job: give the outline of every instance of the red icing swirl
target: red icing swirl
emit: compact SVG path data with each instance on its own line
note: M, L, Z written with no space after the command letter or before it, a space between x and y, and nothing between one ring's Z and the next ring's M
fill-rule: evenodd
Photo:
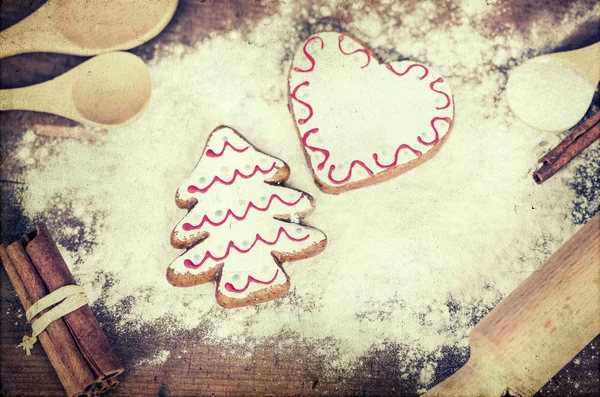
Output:
M323 154L324 158L322 162L321 162L317 165L317 169L321 170L325 168L324 167L330 156L330 152L328 150L312 146L307 143L307 140L310 135L319 132L318 128L314 128L304 133L302 137L302 141L304 146L310 150L314 152L318 152Z
M395 160L391 163L386 165L379 162L378 156L377 152L373 154L373 158L376 164L381 168L385 169L392 168L397 166L399 152L403 149L407 149L409 150L418 158L422 156L422 152L419 151L414 149L410 146L406 144L402 144L396 149L394 159Z
M435 125L436 120L437 121L444 121L448 123L450 125L452 121L452 119L448 117L434 117L433 119L432 117L430 124L435 134L435 138L432 141L428 142L424 141L419 135L417 138L418 142L426 146L432 146L436 144L439 140L439 134Z
M242 293L246 291L252 282L253 283L264 285L269 285L273 283L276 279L278 275L279 271L279 269L277 269L272 279L268 281L265 281L259 280L251 276L247 276L247 281L244 287L240 289L235 288L232 283L228 282L225 285L225 289L230 292L237 293Z
M359 160L353 160L350 165L349 170L346 177L344 179L338 180L334 179L332 174L335 169L335 165L331 164L329 169L328 176L328 177L333 183L338 184L342 184L347 182L350 180L354 166L359 165L365 169L369 176L373 176L374 174L370 169L369 167L365 165L365 163Z
M414 63L410 65L409 65L406 70L402 72L398 72L393 68L391 64L385 64L386 68L396 75L399 76L403 76L407 74L412 68L420 67L424 70L424 74L420 77L420 80L423 80L429 73L429 71L427 67L421 64Z
M338 39L338 47L341 53L345 55L351 55L357 53L364 53L367 57L367 63L360 68L364 68L367 67L370 63L371 57L369 53L366 49L357 49L351 52L346 52L342 49L341 44L344 39L345 35L340 35Z
M195 193L204 193L208 191L214 184L218 182L224 185L232 185L238 176L244 179L248 179L260 172L262 174L267 174L272 171L276 168L276 162L273 162L272 166L267 170L262 169L257 164L251 174L246 175L242 173L239 169L235 169L232 179L229 181L222 180L219 176L215 176L213 180L204 188L200 188L194 185L188 186L188 192L192 194Z
M446 100L446 104L444 106L440 107L436 107L437 110L442 110L448 108L451 104L451 100L448 94L442 91L438 90L434 87L435 84L444 82L443 77L442 79L441 77L430 83L430 89L435 92L444 96Z
M307 48L308 44L309 44L314 40L319 40L321 43L321 49L325 48L324 47L324 42L321 37L315 36L313 36L306 41L303 47L303 50L304 54L311 64L310 68L306 69L301 69L297 67L294 67L293 71L300 72L310 72L314 70L315 65L315 61L313 57L308 53Z
M294 100L298 102L307 108L309 113L307 117L303 119L298 118L300 119L297 120L298 124L302 125L309 121L312 118L313 114L313 110L311 106L307 103L301 100L296 97L296 94L299 88L305 86L309 86L309 82L305 81L297 85L292 92L291 97Z
M216 257L209 251L206 252L201 262L197 264L189 259L184 259L184 266L191 269L198 269L209 259L218 262L222 261L228 257L232 249L240 253L248 253L259 241L269 246L275 245L279 240L282 234L286 235L288 239L294 242L300 242L304 241L310 237L310 233L301 238L295 238L289 235L283 226L281 226L278 231L276 238L272 241L267 241L257 233L253 242L248 249L244 249L237 247L233 241L230 241L227 247L225 254L221 257Z
M230 143L227 140L224 144L222 151L220 153L216 153L213 149L208 149L206 152L206 156L211 158L220 157L222 156L226 149L228 147L235 151L236 152L240 153L245 152L248 148L249 150L249 145L242 149L239 149L235 147Z
M301 201L304 196L302 193L295 202L288 202L284 200L277 194L272 194L269 200L265 206L261 208L256 205L252 202L249 203L244 212L241 216L237 215L230 209L228 209L223 220L218 222L214 222L206 215L204 215L201 221L198 225L193 225L189 223L184 223L181 228L185 231L189 231L199 229L205 224L203 223L208 223L213 226L221 226L227 221L229 217L232 217L238 221L241 221L245 219L252 208L253 209L262 212L266 212L269 208L274 200L276 199L283 204L290 207L297 205Z

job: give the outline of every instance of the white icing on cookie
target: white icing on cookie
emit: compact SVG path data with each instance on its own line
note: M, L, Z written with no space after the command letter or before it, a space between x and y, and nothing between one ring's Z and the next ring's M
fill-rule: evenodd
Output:
M272 256L274 252L285 254L286 258L292 258L324 241L326 237L321 231L298 223L286 222L279 219L298 221L313 211L312 198L306 193L282 186L267 183L283 182L288 173L278 174L278 170L288 168L283 161L259 152L232 129L223 126L212 133L201 158L194 170L178 190L177 198L192 208L174 229L171 240L176 244L191 248L169 265L175 274L187 274L200 277L214 271L219 266L223 267L216 280L218 293L232 299L245 300L251 293L287 283L289 279L283 268L277 264Z
M244 227L241 221L253 216L254 212L266 212L268 217L276 217L282 219L298 219L298 214L312 210L311 202L305 193L284 187L265 184L261 177L256 176L247 180L237 177L235 185L215 185L199 199L199 204L193 207L188 214L175 228L173 232L173 238L184 246L195 242L194 238L205 232L214 235L221 226L231 226L232 222L240 221L240 227Z
M216 200L220 202L223 198L221 193L232 194L231 190L227 189L235 178L235 189L239 186L240 181L247 180L251 181L256 177L255 183L260 183L271 180L276 174L279 168L287 167L283 161L254 150L250 144L232 130L228 128L221 128L212 132L199 162L191 174L180 186L177 195L180 200L188 201L192 198L209 202Z
M265 285L251 282L246 290L239 292L228 290L225 284L229 282L238 291L243 290L249 277L263 281L272 280L277 268L283 277L286 273L277 266L271 255L274 251L292 255L297 254L317 243L326 239L323 233L316 229L301 225L279 221L262 213L251 212L245 221L234 221L229 225L214 229L209 238L199 244L194 246L178 258L171 264L171 268L177 273L186 273L197 275L210 271L221 264L224 264L218 287L219 292L232 298L243 299L253 292L266 287Z
M289 93L295 122L315 175L322 184L339 187L369 178L384 171L406 164L423 156L442 140L451 127L454 111L450 88L443 78L427 66L409 61L394 62L383 65L379 64L370 51L350 36L334 32L325 32L311 36L299 49L295 55L289 78Z

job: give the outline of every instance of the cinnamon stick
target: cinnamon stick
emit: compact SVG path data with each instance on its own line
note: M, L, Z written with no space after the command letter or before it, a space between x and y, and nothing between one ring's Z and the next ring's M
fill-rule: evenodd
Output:
M69 397L98 395L119 384L115 377L124 371L113 352L110 345L88 305L84 305L49 324L38 336L49 359ZM38 225L35 231L23 236L20 240L9 245L0 245L0 256L20 300L26 311L40 299L62 287L69 285L77 285L45 225ZM43 315L50 308L39 314Z
M60 319L50 324L38 337L47 356L68 396L90 396L94 387L94 378L69 331L65 323ZM8 246L3 244L0 249L0 256L12 284L25 310L28 310L31 305L42 297L47 295L47 291L24 251L25 240L20 240Z
M74 338L76 343L95 376L98 383L122 373L123 369L118 359L113 353L110 345L106 337L89 306L85 305L63 317ZM76 282L45 225L41 224L36 226L36 231L28 235L30 241L27 245L26 251L49 292L52 292L66 285L76 285Z
M533 173L533 179L537 184L541 184L555 174L576 156L600 137L600 110L583 122L554 148L539 159L539 162L543 164L541 168Z

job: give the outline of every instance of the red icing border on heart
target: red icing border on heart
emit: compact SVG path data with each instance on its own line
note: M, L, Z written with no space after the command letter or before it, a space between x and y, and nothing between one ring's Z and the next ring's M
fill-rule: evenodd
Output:
M355 159L350 162L346 176L340 180L333 177L333 172L336 168L334 164L330 164L327 177L334 185L342 185L348 182L352 177L352 173L355 166L361 166L371 178L375 173L360 159ZM313 152L318 152L324 155L324 159L317 165L317 170L323 170L331 156L331 149L317 147L308 143L308 137L319 132L319 128L313 128L303 133L301 137L302 144L307 149ZM392 169L398 165L398 155L401 150L409 150L418 158L422 157L424 153L403 142L396 148L393 161L388 164L381 163L377 152L372 154L375 164L382 170ZM297 98L297 93L300 88L309 86L310 82L306 80L298 84L291 90L290 99L304 106L309 112L307 117L294 120L300 125L304 125L313 117L314 113L312 106L307 102ZM303 48L303 54L310 63L310 67L306 69L293 67L293 72L308 73L313 71L316 65L316 61L307 48L310 43L317 40L321 43L320 49L324 49L324 40L315 34L305 42ZM424 141L420 135L416 137L417 141L424 146L433 146L439 142L439 133L435 123L439 121L447 122L451 129L453 118L436 116L431 119L430 124L435 136L431 141ZM418 63L412 63L403 71L398 71L390 64L385 64L385 68L400 78L407 75L413 70L420 69L424 72L419 80L425 79L429 74L429 69L425 65ZM367 67L371 60L370 50L365 47L349 52L343 51L342 42L347 36L357 43L360 43L350 36L340 33L338 40L338 49L344 55L349 56L361 53L367 55L367 62L360 69ZM444 97L447 103L443 106L437 106L435 110L443 110L448 108L453 104L449 94L434 87L436 84L443 83L444 79L440 77L429 84L429 90Z
M312 36L314 37L309 38L304 45L303 50L304 54L307 58L311 64L310 68L305 70L295 67L293 71L305 73L306 72L312 72L314 69L315 65L315 61L313 57L308 53L307 48L308 45L311 41L316 40L320 40L321 44L321 49L325 48L324 47L324 42L321 37L316 36Z
M341 44L343 41L345 36L344 35L340 35L338 39L338 47L341 53L345 55L352 55L356 53L364 53L367 57L367 63L360 68L364 68L366 67L370 64L371 58L370 54L369 53L366 49L356 49L355 51L347 53L342 49Z
M298 124L302 125L309 121L312 117L314 113L311 105L297 98L296 95L299 88L302 87L309 86L310 82L306 81L305 82L298 84L294 89L291 94L291 96L293 99L307 108L309 113L307 117L300 119L300 118L297 120Z
M303 145L310 150L314 152L318 152L322 153L325 157L323 161L317 165L317 169L322 170L323 169L325 164L329 158L330 157L330 153L328 150L311 146L306 142L308 138L310 135L318 132L318 128L314 128L310 130L306 132L305 132L302 138Z
M425 66L421 64L417 63L412 63L414 64L409 65L404 72L397 72L390 63L385 65L388 70L389 70L394 74L400 77L401 77L409 73L410 70L414 67L421 67L424 71L425 72L420 78L421 81L427 77L429 73L429 69Z
M437 110L442 110L447 108L451 106L451 101L450 96L446 93L442 91L435 89L434 85L438 83L442 83L445 81L441 77L437 79L430 83L430 89L435 92L441 94L446 97L447 103L442 107L436 107Z

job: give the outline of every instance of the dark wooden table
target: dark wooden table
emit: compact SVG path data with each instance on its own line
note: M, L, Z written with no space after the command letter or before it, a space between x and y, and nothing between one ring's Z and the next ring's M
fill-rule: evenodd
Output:
M364 357L362 375L321 371L327 358L317 355L316 347L298 346L282 348L273 340L258 347L252 352L251 365L236 360L236 354L223 354L223 346L207 344L200 336L203 330L180 331L158 339L153 329L124 333L117 330L115 321L103 307L96 305L93 309L127 370L119 387L109 392L108 396L179 396L202 395L226 396L251 395L348 395L374 396L417 394L416 380L402 378L400 358L401 346L390 344L383 349ZM63 396L64 392L39 343L28 357L15 347L30 330L5 271L0 269L0 396ZM155 40L132 51L146 60L161 56L161 48L174 41L192 47L212 33L222 33L232 29L251 27L274 11L277 5L258 1L182 0L172 22ZM18 198L24 186L10 178L18 164L11 160L11 150L15 142L27 128L37 124L47 125L68 131L75 123L51 115L13 111L0 114L2 174L0 184L2 204L1 223L2 241L11 241L33 228L32 221L22 214ZM598 336L537 394L541 396L600 395L599 347L600 341ZM28 54L0 60L0 68L2 88L20 87L48 80L83 62L86 58L54 54ZM517 29L525 29L536 12L546 12L558 17L563 10L559 1L506 1L505 11L496 22L510 25ZM0 27L4 29L28 15L42 4L42 0L8 1L0 3ZM466 360L465 351L448 349L438 365L434 381L439 382L457 370ZM584 45L599 40L598 20L588 26L582 26L565 48ZM158 366L135 365L142 360L153 357L162 350L171 352L166 361ZM592 194L598 194L599 182L595 179ZM588 7L595 2L581 1L582 6ZM345 21L335 21L342 26Z

